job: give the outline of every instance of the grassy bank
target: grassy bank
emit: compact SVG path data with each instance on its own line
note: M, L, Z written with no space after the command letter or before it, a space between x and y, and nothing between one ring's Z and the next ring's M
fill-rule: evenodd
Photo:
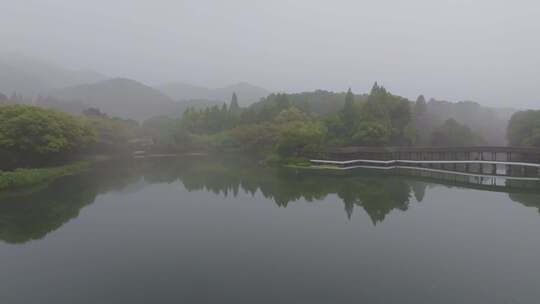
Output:
M4 190L8 190L48 183L60 177L81 172L89 168L91 162L86 160L72 163L62 166L45 168L23 169L18 169L14 171L0 171L0 191Z

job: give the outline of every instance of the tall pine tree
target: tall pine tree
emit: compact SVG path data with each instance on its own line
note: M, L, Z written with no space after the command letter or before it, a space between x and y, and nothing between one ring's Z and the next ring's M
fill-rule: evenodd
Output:
M344 107L341 114L343 122L345 126L348 133L352 134L355 125L356 119L356 114L354 102L354 95L351 90L350 88L349 88L346 94Z
M423 95L419 95L417 99L414 108L414 114L417 116L421 116L425 114L427 110L427 104L424 96Z
M238 99L236 94L237 93L233 92L230 104L229 111L233 113L235 113L239 112L240 108L238 103Z

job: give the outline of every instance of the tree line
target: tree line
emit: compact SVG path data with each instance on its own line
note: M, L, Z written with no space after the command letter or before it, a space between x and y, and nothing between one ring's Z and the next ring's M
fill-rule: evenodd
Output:
M442 121L427 109L430 105L421 94L415 102L393 94L375 82L369 94L356 95L350 89L345 93L334 93L325 91L291 94L280 93L272 94L245 108L239 106L236 94L232 96L230 102L201 109L189 108L178 118L163 116L155 117L142 122L110 116L94 108L86 109L79 115L72 115L45 108L28 105L14 104L13 99L18 100L23 98L15 94L9 98L0 93L0 169L28 166L40 166L52 164L83 154L111 154L130 153L139 146L142 138L151 140L153 150L170 152L207 150L252 152L266 155L270 161L300 156L307 151L319 151L325 147L346 146L462 146L486 144L481 134L452 118ZM520 146L540 146L540 111L529 110L515 113L510 120L507 133L508 144Z
M188 108L180 119L161 118L162 131L154 130L154 134L169 134L166 144L174 144L199 148L209 147L224 150L238 150L263 152L276 158L283 158L299 156L305 151L315 151L325 147L338 146L380 146L389 145L394 146L431 145L444 146L477 145L485 143L482 137L468 127L451 118L437 125L427 111L426 99L421 95L415 103L393 94L375 82L369 94L355 95L350 89L345 93L333 93L322 91L309 93L308 97L315 97L316 102L312 104L305 94L273 94L246 108L238 108L235 95L230 103L199 110ZM331 97L323 108L320 101L325 97Z
M131 141L140 136L139 126L138 122L109 116L96 109L89 109L77 116L51 109L22 104L0 105L0 170L24 167L37 167L61 164L68 160L72 160L84 154L111 154L130 153L129 145Z

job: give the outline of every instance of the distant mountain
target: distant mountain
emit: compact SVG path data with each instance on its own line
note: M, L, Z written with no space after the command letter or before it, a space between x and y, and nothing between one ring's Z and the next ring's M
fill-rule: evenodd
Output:
M214 89L182 83L176 82L161 85L156 87L160 91L173 99L178 100L203 99L210 100L214 100L222 102L229 102L233 93L236 92L240 104L245 106L257 102L262 98L267 96L271 93L267 90L244 82L220 88Z
M0 91L8 95L15 92L27 96L32 96L49 89L94 82L105 79L105 76L93 71L83 70L71 70L48 63L20 54L0 54Z
M96 83L73 86L62 89L52 90L47 94L51 97L61 100L65 103L74 103L79 104L81 108L95 107L108 114L114 116L139 120L143 120L155 116L176 113L180 113L182 106L164 94L153 88L133 80L122 78L115 78L102 81Z

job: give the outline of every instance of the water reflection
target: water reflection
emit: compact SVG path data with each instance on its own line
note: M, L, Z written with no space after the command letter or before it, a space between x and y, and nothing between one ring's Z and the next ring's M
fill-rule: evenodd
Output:
M77 217L82 208L94 202L98 194L114 190L121 190L138 180L138 172L126 164L121 163L113 166L109 164L83 174L61 178L50 184L15 192L0 193L0 240L10 243L21 243L42 238L49 233L57 229L71 219Z
M93 202L99 194L115 191L135 191L150 184L181 182L188 191L209 191L218 195L235 196L242 192L253 194L259 192L279 206L286 207L290 204L301 199L311 202L321 200L330 195L336 195L343 203L346 216L350 218L356 209L364 210L375 225L383 221L392 210L407 210L411 201L421 202L425 197L427 189L437 186L454 187L471 187L484 190L508 192L511 200L540 210L540 193L538 185L528 181L523 187L516 181L508 181L506 186L499 184L472 183L455 177L405 171L383 172L375 170L360 170L348 172L282 169L258 167L255 162L245 159L217 159L206 157L191 157L189 158L170 158L104 163L98 164L92 171L76 176L72 176L60 179L48 186L27 190L23 192L0 194L0 240L10 243L21 243L42 238L71 219L77 217L81 208Z

